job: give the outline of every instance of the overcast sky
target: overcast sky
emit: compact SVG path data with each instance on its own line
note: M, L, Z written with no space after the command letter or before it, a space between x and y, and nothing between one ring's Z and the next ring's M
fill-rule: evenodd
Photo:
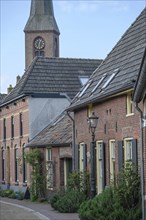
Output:
M113 1L95 0L55 0L53 1L55 17L61 34L60 37L60 57L87 58L104 59L124 33L135 20L144 8L146 4L145 0ZM7 93L7 88L11 83L13 87L16 82L16 76L18 75L22 76L25 67L24 34L23 30L29 16L31 0L0 0L0 66L0 93Z

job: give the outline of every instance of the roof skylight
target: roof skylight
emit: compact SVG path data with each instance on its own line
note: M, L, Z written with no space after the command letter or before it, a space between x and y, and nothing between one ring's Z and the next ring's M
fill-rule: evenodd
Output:
M92 81L93 80L89 80L89 82L85 85L83 89L80 93L78 97L81 97L87 89L91 83Z
M102 82L106 76L108 74L104 74L101 79L100 79L96 85L92 90L91 93L93 93L98 87Z
M113 74L109 76L109 77L102 87L102 89L106 88L115 76L119 71L119 67L118 69L115 69L113 73L111 73Z

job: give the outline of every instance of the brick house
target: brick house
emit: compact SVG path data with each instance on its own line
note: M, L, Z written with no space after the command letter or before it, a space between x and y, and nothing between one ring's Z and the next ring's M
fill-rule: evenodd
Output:
M29 168L24 157L24 147L28 142L50 123L65 109L84 83L101 62L101 60L85 59L59 58L59 30L54 15L52 0L31 0L31 6L30 15L24 30L25 34L25 53L26 69L22 77L17 80L17 84L13 89L11 85L8 95L2 98L2 94L0 94L0 159L0 184L3 188L10 187L15 190L25 189L26 185L30 183Z
M141 174L142 192L142 201L143 207L142 205L143 213L144 213L146 209L146 50L145 48L145 53L141 65L139 73L135 87L134 91L133 100L135 102L136 108L138 111L140 115L140 140L141 158Z
M0 104L0 140L2 164L2 168L0 174L0 180L3 187L9 185L13 186L14 189L26 184L26 180L29 184L29 175L26 175L26 164L23 158L24 150L24 146L45 127L53 120L69 105L71 100L79 90L81 86L81 81L90 75L97 66L98 60L53 58L36 57L28 69L11 92L4 98Z
M46 195L50 196L49 195L50 193L58 191L58 190L67 185L67 179L68 175L72 170L72 119L73 115L69 115L64 111L51 123L45 128L25 146L27 147L25 148L29 147L29 149L37 148L41 150L43 152L44 158L44 165L42 166L46 167L47 174L46 176L47 180Z
M91 171L92 156L90 152L91 150L90 146L92 138L87 119L93 111L99 119L95 133L95 141L96 145L94 151L96 162L94 167L95 171L95 175L96 193L98 194L103 191L106 186L109 186L111 181L113 182L117 173L123 166L126 160L131 160L141 168L140 140L140 116L138 111L136 110L132 101L132 97L135 84L142 63L145 59L146 35L146 7L144 9L134 22L128 29L102 63L93 73L87 83L83 86L81 91L76 96L67 110L69 112L74 112L74 116L75 128L74 132L76 145L74 146L75 162L75 168L79 170L87 169L87 170ZM142 102L138 105L143 109L143 104Z

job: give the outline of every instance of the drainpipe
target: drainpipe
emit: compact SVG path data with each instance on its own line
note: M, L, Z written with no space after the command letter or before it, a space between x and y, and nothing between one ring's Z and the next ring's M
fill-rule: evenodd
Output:
M144 153L143 148L143 114L137 103L135 103L135 107L140 114L140 147L141 145L140 150L140 156L141 172L141 187L142 203L142 220L144 220L145 216L144 218L145 214L144 199L144 164L143 151Z
M73 118L72 118L68 112L67 110L67 114L72 121L73 125L72 138L72 169L74 172L75 168L75 122Z

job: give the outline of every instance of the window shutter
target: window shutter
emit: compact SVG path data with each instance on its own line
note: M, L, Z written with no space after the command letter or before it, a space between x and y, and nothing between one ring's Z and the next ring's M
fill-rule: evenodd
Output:
M103 183L102 181L103 188L104 190L106 183L106 171L105 167L106 169L105 162L106 162L105 159L105 144L103 141L102 146L102 171Z
M135 163L136 166L138 162L137 160L138 156L137 158L137 141L138 140L134 139L132 141L132 162Z
M79 169L79 146L80 145L76 144L75 153L75 170L78 171Z
M123 141L118 141L118 163L119 171L123 168L124 162L124 152L123 145Z
M87 167L87 146L88 145L84 144L83 149L83 167L85 171Z

